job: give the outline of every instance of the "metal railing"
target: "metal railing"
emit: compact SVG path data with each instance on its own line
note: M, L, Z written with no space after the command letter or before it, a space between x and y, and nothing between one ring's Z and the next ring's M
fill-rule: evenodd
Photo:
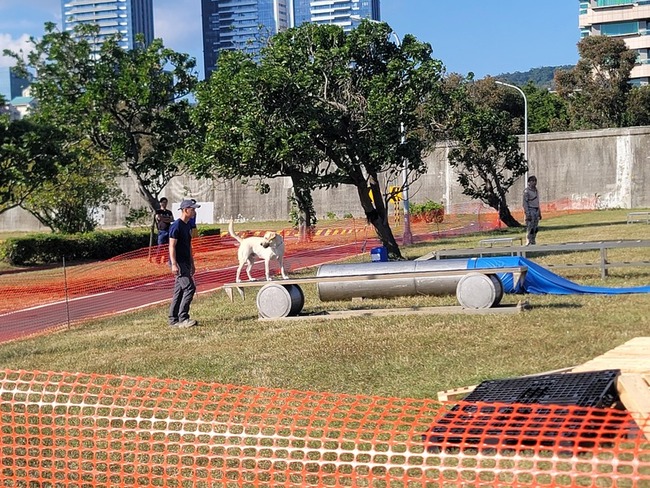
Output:
M600 268L602 278L606 277L609 269L623 267L643 267L650 266L650 261L629 261L612 262L608 260L607 251L611 249L634 248L645 248L650 247L650 240L619 240L615 241L593 241L523 246L485 247L454 249L445 249L432 252L418 259L439 259L449 257L473 256L480 257L487 255L501 255L506 254L514 256L528 257L532 254L563 253L586 251L599 251L600 255L598 262L592 263L550 264L544 266L550 268Z

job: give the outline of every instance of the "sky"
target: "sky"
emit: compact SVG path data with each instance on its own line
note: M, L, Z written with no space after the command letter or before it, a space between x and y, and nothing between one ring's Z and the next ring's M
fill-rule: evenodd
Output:
M544 66L572 65L578 61L577 44L579 40L578 15L578 3L574 0L548 0L541 2L524 0L381 0L381 20L386 21L400 38L407 34L414 34L419 40L432 44L434 57L442 61L448 73L474 73L477 79L509 72L523 71ZM0 66L10 66L14 61L1 55L4 49L18 50L27 47L26 41L32 36L38 38L43 35L45 22L54 22L61 26L61 0L0 0ZM196 58L200 77L203 78L201 0L153 0L155 37L162 38L166 46L180 52L188 53Z

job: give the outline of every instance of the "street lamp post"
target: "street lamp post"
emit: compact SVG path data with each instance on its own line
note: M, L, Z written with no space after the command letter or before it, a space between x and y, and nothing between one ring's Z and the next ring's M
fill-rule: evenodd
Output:
M408 161L404 158L402 166L402 179L403 181L402 196L404 227L402 242L405 245L409 245L413 243L413 235L411 230L410 219L409 191L408 180ZM367 18L363 19L358 15L350 15L350 19L359 21L364 20L373 23L382 23L382 22L372 19ZM402 121L400 124L400 142L403 146L406 138L404 125ZM401 42L400 38L396 32L392 31L391 33L394 37L396 41L396 45L401 49Z
M524 125L524 154L526 162L528 168L528 107L527 98L524 92L517 86L496 80L497 84L512 88L518 91L522 96L524 100L524 112L525 110L524 118L525 116ZM525 177L526 183L528 178L528 169L525 173Z

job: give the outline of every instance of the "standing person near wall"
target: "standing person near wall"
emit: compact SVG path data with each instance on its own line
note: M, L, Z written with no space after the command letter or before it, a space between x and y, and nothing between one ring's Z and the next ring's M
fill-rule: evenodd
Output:
M539 193L537 189L537 179L534 175L528 177L527 186L523 193L523 206L527 230L527 234L526 245L536 245L536 237L538 230L539 222L542 218L540 207Z
M174 219L173 213L167 208L168 200L166 197L162 197L159 201L161 207L155 211L155 216L157 231L157 241L158 247L156 256L160 263L165 262L165 257L161 255L162 251L161 247L169 243L169 229Z
M179 328L186 328L198 325L196 320L190 319L190 307L196 288L193 278L195 271L195 267L191 245L192 235L189 220L196 217L196 208L201 207L191 200L183 200L180 205L181 216L171 225L169 233L169 250L171 269L175 279L173 295L169 310L169 326Z

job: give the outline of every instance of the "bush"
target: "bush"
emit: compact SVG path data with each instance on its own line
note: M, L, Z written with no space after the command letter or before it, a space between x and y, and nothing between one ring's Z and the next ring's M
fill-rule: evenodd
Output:
M88 260L102 260L111 258L121 254L149 246L149 230L120 230L118 231L97 231L88 233L71 235L57 234L32 234L22 237L10 238L3 242L0 254L3 260L12 265L29 265L59 263L65 257L67 261Z
M210 227L200 226L202 227L197 227L199 237L221 235L221 229L218 227Z
M444 220L444 206L440 203L429 200L422 204L412 204L410 207L410 212L414 221L424 221L428 223L442 223Z

